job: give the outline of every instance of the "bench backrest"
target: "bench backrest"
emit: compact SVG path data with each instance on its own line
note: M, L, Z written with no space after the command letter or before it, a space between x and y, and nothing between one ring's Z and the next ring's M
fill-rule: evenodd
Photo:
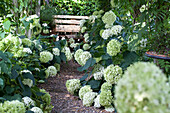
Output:
M87 19L90 17L86 16L81 16L65 15L54 15L53 18L54 19L53 22L55 25L54 30L53 28L53 33L61 33L63 32L67 34L68 33L75 34L79 32L80 30L80 20Z

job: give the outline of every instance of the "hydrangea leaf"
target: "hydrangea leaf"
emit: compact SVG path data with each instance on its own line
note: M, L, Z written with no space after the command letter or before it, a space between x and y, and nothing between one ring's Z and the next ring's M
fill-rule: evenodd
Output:
M76 70L81 71L87 70L90 66L92 66L97 62L92 58L90 58L90 60L89 58L84 66L80 67Z
M9 94L13 93L15 89L9 86L6 86L5 89L6 93Z
M66 62L67 59L64 53L62 52L61 51L60 57L62 61Z
M1 77L0 80L0 90L4 88L4 81Z
M12 69L11 73L12 72L11 80L12 79L16 79L19 75L15 69Z
M87 82L88 83L86 84L91 86L91 90L92 88L94 91L98 90L96 91L100 90L100 85L101 87L102 81L100 80L91 80Z
M27 79L28 78L32 80L33 82L33 86L35 84L35 80L33 75L28 72L26 73L24 72L22 73L23 77Z

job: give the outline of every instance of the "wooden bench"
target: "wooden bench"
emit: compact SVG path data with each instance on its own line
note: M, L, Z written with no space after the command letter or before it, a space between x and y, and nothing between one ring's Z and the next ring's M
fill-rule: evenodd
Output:
M78 34L80 30L80 20L87 19L90 17L86 16L81 16L65 15L54 15L53 17L53 21L54 27L52 31L53 33L58 35L59 37L74 38L81 38L80 34L79 36Z

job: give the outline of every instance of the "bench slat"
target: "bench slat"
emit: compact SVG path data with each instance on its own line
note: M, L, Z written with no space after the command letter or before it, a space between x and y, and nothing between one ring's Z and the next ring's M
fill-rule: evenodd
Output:
M76 19L88 19L90 17L86 16L78 16L66 15L53 15L53 18L63 18Z
M55 19L54 22L54 24L59 23L60 24L64 23L65 24L75 24L79 25L80 23L80 21L76 20L59 20Z
M55 30L54 28L54 32L79 32L80 30L80 26L74 25L56 25Z

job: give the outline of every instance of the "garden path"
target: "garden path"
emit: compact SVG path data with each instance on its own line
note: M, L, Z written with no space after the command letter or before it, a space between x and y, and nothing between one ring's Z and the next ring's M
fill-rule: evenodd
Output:
M69 79L77 78L78 79L82 77L84 73L82 72L77 71L77 67L79 67L80 66L76 63L72 61L67 62L69 63L63 63L61 64L61 68L60 72L56 77L52 77L47 80L47 83L43 84L42 83L39 87L44 89L49 92L52 98L51 99L52 104L54 107L52 111L52 113L108 113L103 108L99 109L97 109L93 107L87 107L83 106L82 101L77 97L79 96L74 96L68 93L68 92L65 85L66 81Z

